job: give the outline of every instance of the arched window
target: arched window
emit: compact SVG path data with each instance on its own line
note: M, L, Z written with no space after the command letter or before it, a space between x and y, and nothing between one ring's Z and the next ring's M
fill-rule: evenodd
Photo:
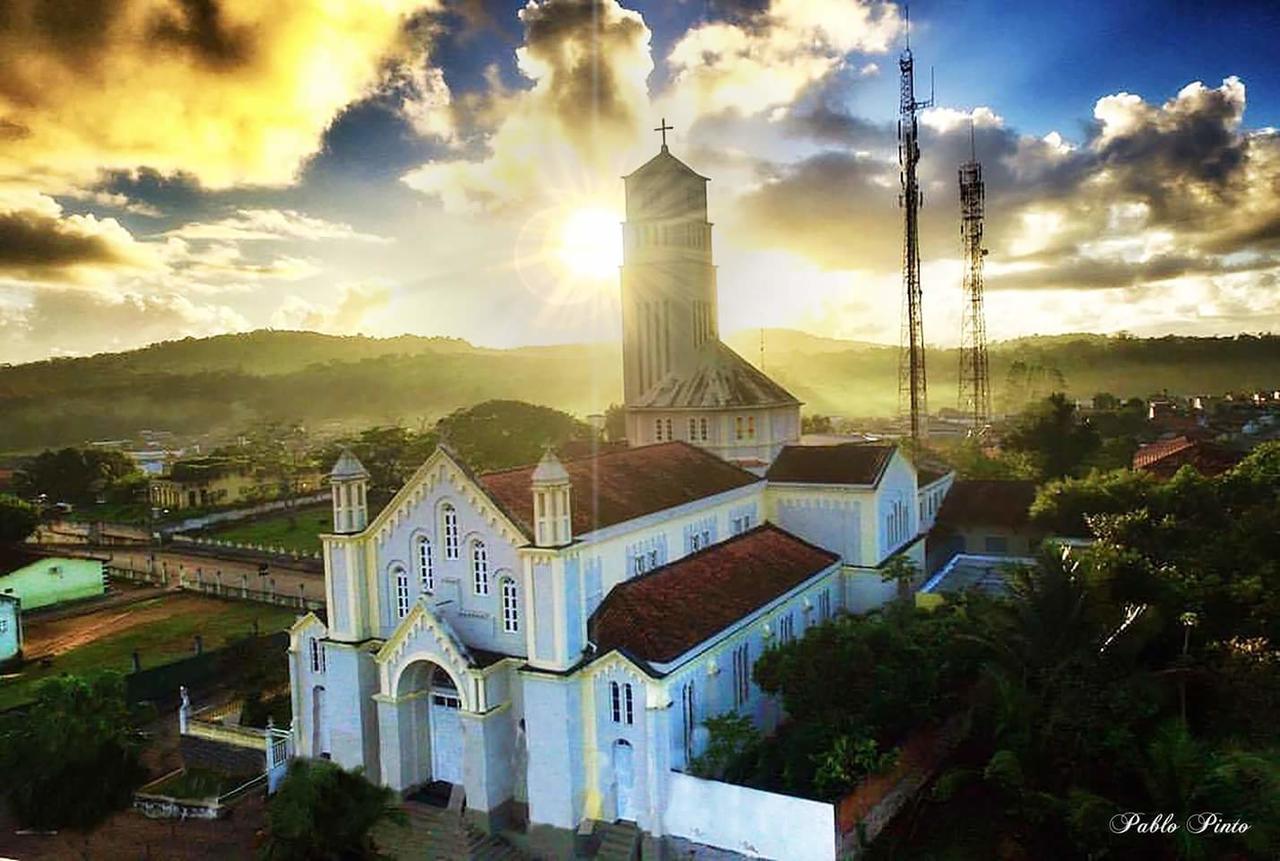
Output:
M325 672L324 654L319 640L314 637L309 638L311 668L313 673L321 673Z
M429 540L425 537L419 537L417 541L417 562L421 588L423 592L430 593L435 591L433 549Z
M609 683L610 689L611 721L618 724L621 720L621 704L620 685L615 680Z
M487 554L487 549L483 541L477 540L472 543L472 568L474 593L478 595L489 595L489 570Z
M398 615L401 619L408 614L410 602L409 593L409 579L408 574L402 567L397 567L394 571L395 578L396 598L396 606Z
M514 580L510 578L503 578L500 585L503 629L505 633L519 633L519 612L517 588Z
M456 509L450 504L446 503L442 509L442 514L445 550L445 559L458 559L460 546L459 539L459 527Z

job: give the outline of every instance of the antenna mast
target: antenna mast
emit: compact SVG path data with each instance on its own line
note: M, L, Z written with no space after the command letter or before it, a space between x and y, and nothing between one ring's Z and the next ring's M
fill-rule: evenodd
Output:
M960 232L964 256L963 285L964 306L961 319L961 332L958 406L971 423L971 433L976 433L989 423L991 415L991 395L986 337L983 289L983 262L987 252L982 246L985 190L981 164L976 158L973 124L971 120L971 159L958 168L961 211Z
M917 179L917 166L919 157L917 112L934 104L933 94L926 100L916 100L914 92L914 62L909 43L909 16L907 22L907 44L899 59L900 76L900 115L898 130L901 189L899 202L904 211L903 283L904 288L899 375L899 413L909 412L910 434L913 441L922 442L927 438L927 390L922 313L922 294L920 276L919 233L919 209L923 202Z

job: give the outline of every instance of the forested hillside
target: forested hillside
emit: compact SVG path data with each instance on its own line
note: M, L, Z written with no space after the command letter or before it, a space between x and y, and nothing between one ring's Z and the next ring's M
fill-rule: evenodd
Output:
M261 331L251 333L160 343L141 350L0 368L0 453L131 436L144 428L186 434L239 430L261 421L301 421L313 427L354 428L394 422L416 427L460 408L491 399L515 399L555 407L581 416L600 411L621 398L621 360L618 345L605 344L501 350L478 348L460 340L407 336L385 339L331 336L305 332ZM992 346L992 377L998 408L1013 409L1057 389L1082 398L1105 390L1125 398L1163 390L1190 394L1280 385L1280 337L1138 339L1082 335L1021 339ZM889 415L896 409L897 349L819 337L784 329L765 332L765 369L805 401L808 412L849 416ZM928 353L931 410L955 405L957 352L933 350ZM750 361L760 361L760 332L748 332L729 340Z

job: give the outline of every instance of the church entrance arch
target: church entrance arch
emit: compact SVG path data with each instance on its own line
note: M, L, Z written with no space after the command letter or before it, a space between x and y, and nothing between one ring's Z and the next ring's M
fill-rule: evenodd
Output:
M461 716L462 698L455 681L445 668L429 660L418 660L406 666L399 679L396 695L404 707L401 713L401 761L406 786L436 781L459 784L463 782L463 762L464 742Z

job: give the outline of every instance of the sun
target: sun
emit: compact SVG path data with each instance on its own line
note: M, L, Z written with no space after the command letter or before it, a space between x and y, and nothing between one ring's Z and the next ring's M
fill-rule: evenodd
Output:
M595 280L614 279L622 262L622 232L618 214L605 208L591 207L577 209L570 212L561 224L557 254L561 264L570 275Z

